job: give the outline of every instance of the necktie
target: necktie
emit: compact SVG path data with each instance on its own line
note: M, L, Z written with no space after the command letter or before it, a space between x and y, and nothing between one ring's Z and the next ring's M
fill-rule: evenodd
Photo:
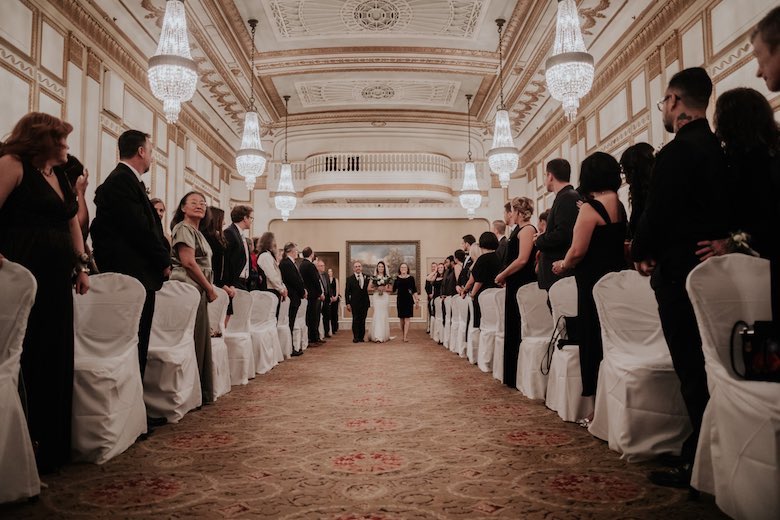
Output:
M363 281L362 274L360 275L358 275L358 279L360 288L362 289L363 287Z

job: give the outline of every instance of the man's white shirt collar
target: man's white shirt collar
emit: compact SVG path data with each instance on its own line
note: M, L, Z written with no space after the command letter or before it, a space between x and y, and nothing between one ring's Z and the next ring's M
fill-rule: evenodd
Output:
M119 162L125 165L134 173L137 178L139 182L142 182L143 180L140 173L131 165L125 161L121 161Z

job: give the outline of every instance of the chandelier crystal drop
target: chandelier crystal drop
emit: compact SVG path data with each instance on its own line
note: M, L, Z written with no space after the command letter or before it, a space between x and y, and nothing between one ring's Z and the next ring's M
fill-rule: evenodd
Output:
M251 27L252 43L250 66L250 107L245 116L241 147L236 154L236 168L238 173L244 180L248 190L253 190L257 178L263 174L269 156L262 148L260 137L260 129L259 118L254 105L254 70L255 32L258 21L253 19L248 21Z
M274 202L276 209L280 211L282 216L283 221L287 221L291 212L294 210L297 204L297 198L292 179L292 169L287 157L288 104L290 98L289 94L284 96L285 106L285 115L284 160L281 167L280 178L276 194L274 197Z
M575 118L579 107L579 99L586 95L591 89L594 77L594 60L592 55L587 52L582 36L577 9L574 0L559 0L558 4L556 32L553 54L547 59L545 75L548 89L552 97L561 102L567 119L571 121Z
M177 122L182 103L191 99L195 92L197 83L197 70L196 65L191 56L187 32L187 25L183 0L167 0L162 30L156 53L149 60L148 76L150 87L154 96L162 101L167 122L172 124Z
M496 112L492 148L487 152L488 163L492 172L498 175L501 188L507 188L512 174L517 170L519 163L519 150L515 147L512 132L508 111L504 103L503 86L503 66L502 49L503 45L502 30L505 20L497 18L496 23L498 27L499 41L499 74L500 104Z
M464 167L464 178L459 200L462 207L467 210L467 215L470 220L474 218L476 209L480 207L482 202L482 196L477 182L475 165L472 159L470 133L470 102L472 95L467 93L466 98L467 98L468 142L468 157Z

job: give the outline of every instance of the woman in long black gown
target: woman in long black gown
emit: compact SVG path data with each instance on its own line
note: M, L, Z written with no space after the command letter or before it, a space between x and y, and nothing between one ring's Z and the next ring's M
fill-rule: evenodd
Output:
M66 162L68 148L66 140L73 128L70 124L47 114L30 112L15 125L10 137L0 148L0 255L27 268L37 279L37 294L29 317L21 358L21 374L26 392L28 424L39 472L45 474L56 470L70 460L72 399L74 367L73 295L73 269L78 266L75 281L77 294L85 294L89 287L82 235L77 216L78 204L73 190L63 171L53 167Z
M536 281L535 265L536 249L533 238L537 231L529 221L533 213L533 201L526 197L516 197L511 202L513 216L516 226L509 238L507 246L507 255L508 265L496 278L496 283L500 285L505 284L506 292L504 320L504 383L511 388L515 388L517 383L516 377L521 339L521 317L517 300L517 292L521 286Z
M407 263L400 263L398 275L394 283L393 290L397 296L397 311L402 331L403 341L407 342L408 331L410 324L410 319L413 315L413 308L417 303L419 298L415 278L409 274L409 268Z

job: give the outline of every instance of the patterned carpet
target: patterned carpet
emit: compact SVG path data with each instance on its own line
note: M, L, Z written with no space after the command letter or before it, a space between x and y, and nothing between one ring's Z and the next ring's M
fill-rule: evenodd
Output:
M653 464L627 464L581 427L564 423L541 403L527 400L433 342L421 331L412 331L412 343L353 344L348 329L321 347L308 349L303 357L287 361L200 411L187 415L180 424L161 427L149 438L103 466L78 464L45 479L49 486L36 502L0 508L0 518L244 518L370 520L427 519L568 519L721 518L711 497L690 503L685 492L652 486L644 476Z

